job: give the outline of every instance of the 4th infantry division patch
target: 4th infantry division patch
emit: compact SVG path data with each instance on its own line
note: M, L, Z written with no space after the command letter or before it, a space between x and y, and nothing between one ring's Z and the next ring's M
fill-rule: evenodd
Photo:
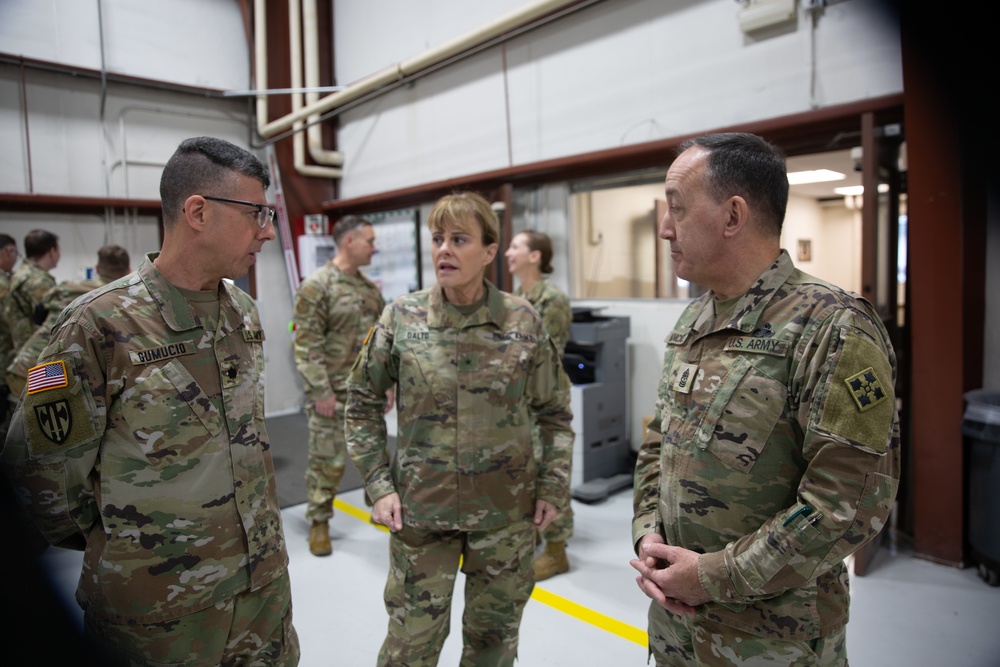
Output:
M870 367L854 375L844 379L860 412L865 412L886 399L887 395L883 388L872 367Z

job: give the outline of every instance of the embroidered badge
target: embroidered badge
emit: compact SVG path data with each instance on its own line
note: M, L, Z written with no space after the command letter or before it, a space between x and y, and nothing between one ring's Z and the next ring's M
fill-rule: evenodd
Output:
M28 372L26 392L28 395L40 392L68 386L68 378L66 373L65 364L62 360L57 360L33 367Z
M887 394L884 390L872 367L870 367L844 380L845 381L860 412L864 412L870 409L887 398Z
M72 424L72 415L67 400L58 400L52 402L33 406L35 411L41 432L51 441L56 444L62 444L71 432Z
M678 370L678 373L672 387L676 392L686 394L690 393L695 380L698 366L693 364L681 364Z

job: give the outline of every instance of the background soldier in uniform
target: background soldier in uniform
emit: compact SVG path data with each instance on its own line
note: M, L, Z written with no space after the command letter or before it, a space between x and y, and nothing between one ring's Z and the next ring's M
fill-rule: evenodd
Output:
M551 240L545 233L529 230L516 234L505 254L510 272L518 279L518 287L513 293L528 300L540 315L547 332L555 344L561 359L570 336L572 312L568 296L543 277L553 271L551 264L552 254ZM567 499L564 511L549 525L541 536L545 543L544 551L534 560L535 582L569 571L569 564L566 549L566 542L573 534L573 515L571 502ZM537 431L533 431L536 458L541 457Z
M19 397L25 386L29 371L36 363L40 354L48 342L52 329L63 309L79 296L130 273L128 252L119 245L107 245L99 249L96 270L97 278L75 281L65 281L54 287L43 297L42 304L47 316L21 348L11 363L6 368L8 385L14 397Z
M374 502L372 520L390 527L390 570L384 596L390 624L377 664L412 667L435 665L449 630L451 597L460 560L466 577L462 664L510 666L516 658L521 614L533 588L532 556L535 531L546 527L567 502L572 441L569 384L556 351L535 310L524 300L502 292L482 277L497 253L498 223L488 201L473 193L457 193L438 200L428 218L437 285L399 298L386 308L351 371L346 419L349 451ZM398 443L392 463L387 455L383 392L397 386ZM536 464L531 445L531 422L539 425L543 454L541 464Z
M2 463L35 521L51 544L84 549L84 563L76 598L84 609L84 630L89 639L125 664L205 666L247 664L296 665L299 645L292 624L287 558L264 417L262 329L255 304L248 295L224 280L245 275L265 242L274 238L273 210L266 206L267 170L255 156L225 141L201 136L183 141L163 170L160 185L164 225L163 250L148 255L136 273L84 295L63 312L50 341L31 373L2 454Z
M13 342L10 328L5 316L6 306L9 297L11 274L18 257L18 252L15 239L7 234L0 234L0 443L6 438L7 427L14 400L8 398L10 392L7 384L5 370L12 360L14 355Z
M635 475L633 534L638 586L650 597L649 644L658 665L846 665L846 628L849 600L845 558L880 532L892 508L899 477L899 427L894 395L895 359L887 334L873 307L863 299L796 270L779 242L789 192L784 158L778 149L752 134L709 135L684 143L665 180L668 209L660 223L659 237L668 241L678 276L712 290L689 305L668 337L658 398L649 435L639 451Z
M294 352L297 368L303 379L309 425L309 451L306 475L307 501L306 518L311 521L309 548L314 555L323 556L332 553L328 523L333 514L333 502L347 462L344 416L347 376L368 332L377 320L385 304L379 289L359 271L359 267L369 265L376 250L374 227L366 220L353 216L346 216L334 225L333 236L337 246L336 256L302 282L296 295ZM390 389L387 409L391 409L392 394Z
M37 326L44 318L42 301L46 293L56 284L49 271L57 266L60 256L57 236L44 230L33 230L27 234L24 240L25 257L10 279L10 293L6 303L5 316L11 331L14 353L29 339Z

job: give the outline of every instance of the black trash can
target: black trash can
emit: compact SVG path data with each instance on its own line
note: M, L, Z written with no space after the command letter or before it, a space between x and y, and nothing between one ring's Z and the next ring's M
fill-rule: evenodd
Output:
M968 458L968 516L969 538L973 558L977 561L980 575L990 586L1000 586L1000 392L979 389L965 393L967 404L961 428L963 434L967 436Z

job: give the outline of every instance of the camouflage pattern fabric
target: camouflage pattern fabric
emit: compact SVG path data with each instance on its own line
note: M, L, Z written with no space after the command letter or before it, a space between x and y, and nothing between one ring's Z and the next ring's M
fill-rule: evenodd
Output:
M462 665L501 667L513 665L516 659L521 615L535 585L532 558L534 546L534 528L530 522L522 521L501 528L484 531L425 531L407 526L390 536L390 571L385 591L385 604L389 616L388 633L380 651L377 663L380 667L432 667L436 665L450 627L450 607L460 557L462 572L466 575L464 597Z
M327 521L333 516L333 501L346 467L346 440L344 430L343 407L347 395L346 384L347 376L361 348L366 335L377 320L385 305L384 299L376 286L362 274L353 275L343 272L331 260L301 283L296 296L294 314L296 324L294 350L297 369L302 377L307 403L309 438L306 477L307 504L306 515L310 521ZM317 413L313 406L315 401L336 394L338 402L334 417L326 417Z
M85 633L101 651L102 656L131 667L160 667L164 665L182 665L189 667L296 667L300 656L298 637L292 623L292 608L287 603L290 596L290 579L286 572L253 594L245 591L205 609L168 622L147 623L110 623L85 616Z
M0 385L5 384L6 369L13 359L14 355L13 340L10 327L7 321L6 316L7 304L9 299L10 289L10 276L4 272L0 270Z
M391 619L380 665L434 665L447 630L451 593L459 555L465 556L466 588L462 665L510 665L515 657L521 613L533 587L533 515L537 498L564 509L568 496L572 437L568 378L536 311L524 300L501 291L487 282L484 302L473 311L449 305L440 286L401 297L386 308L351 372L346 413L348 448L373 500L397 491L402 507L403 530L391 536L391 567L384 598ZM395 386L398 414L397 450L391 465L386 450L386 430L383 413L385 391ZM539 464L533 457L530 424L538 423L543 453Z
M30 338L26 341L6 368L8 384L14 396L20 396L25 386L28 370L36 364L39 356L48 342L52 329L63 309L69 305L74 299L107 283L106 279L99 277L95 279L78 281L65 281L48 291L41 302L48 312L45 321L35 329Z
M349 380L349 397L346 410L348 449L373 501L393 491L400 495L405 525L430 530L486 530L525 520L533 515L537 497L563 510L569 495L569 469L573 439L569 401L569 381L536 311L525 301L487 284L486 304L467 316L446 301L440 286L400 297L386 308L356 362ZM391 465L386 450L385 391L397 386L398 435L397 452ZM543 455L539 465L532 454L530 425L534 420L540 427Z
M7 385L6 369L14 357L13 341L10 328L7 322L5 314L10 288L10 275L0 269L0 443L5 440L11 415L16 402L16 397L6 389Z
M284 574L287 561L268 437L264 427L263 334L256 307L248 295L223 280L217 291L217 324L207 324L191 302L156 270L151 253L137 272L84 295L64 311L39 361L40 375L30 381L14 419L0 460L37 525L52 544L86 548L77 600L92 617L120 623L159 623L205 609L248 589L256 591Z
M25 259L16 267L10 282L10 294L6 301L4 314L11 331L13 350L17 351L31 336L38 325L31 319L36 307L41 304L45 296L56 284L53 276L48 272L38 267L33 260Z
M572 320L572 312L568 296L544 278L526 292L519 289L513 293L528 300L540 314L546 330L556 346L561 358L570 336ZM567 499L565 509L542 533L544 539L551 542L566 542L573 534L573 514L571 502ZM532 428L536 459L541 457L541 447L538 437L537 429Z
M296 324L294 350L297 369L302 376L307 400L312 401L345 391L347 378L369 330L375 323L386 304L378 288L362 274L352 275L341 272L331 260L301 283L296 296L294 314Z
M333 502L346 468L347 452L343 407L339 402L332 418L325 417L317 413L310 405L307 409L309 436L307 466L305 475L306 485L306 518L312 522L330 521L334 513Z
M649 609L649 632L650 654L657 656L657 666L686 667L757 667L763 665L770 667L847 667L846 644L846 625L816 640L781 641L746 633L720 623L705 620L671 616L665 609L654 604Z
M796 270L785 251L736 302L730 317L716 318L711 292L689 305L668 337L655 415L638 457L635 473L633 540L656 531L669 543L699 552L699 577L712 601L698 608L698 620L717 623L758 636L787 641L802 641L827 636L845 626L849 614L848 576L843 560L882 530L892 506L899 478L899 427L894 391L896 361L886 332L872 306L862 299Z
M568 296L544 278L526 292L519 288L513 293L528 300L540 314L546 330L553 341L560 355L565 352L565 348L570 336L572 320L572 312Z

